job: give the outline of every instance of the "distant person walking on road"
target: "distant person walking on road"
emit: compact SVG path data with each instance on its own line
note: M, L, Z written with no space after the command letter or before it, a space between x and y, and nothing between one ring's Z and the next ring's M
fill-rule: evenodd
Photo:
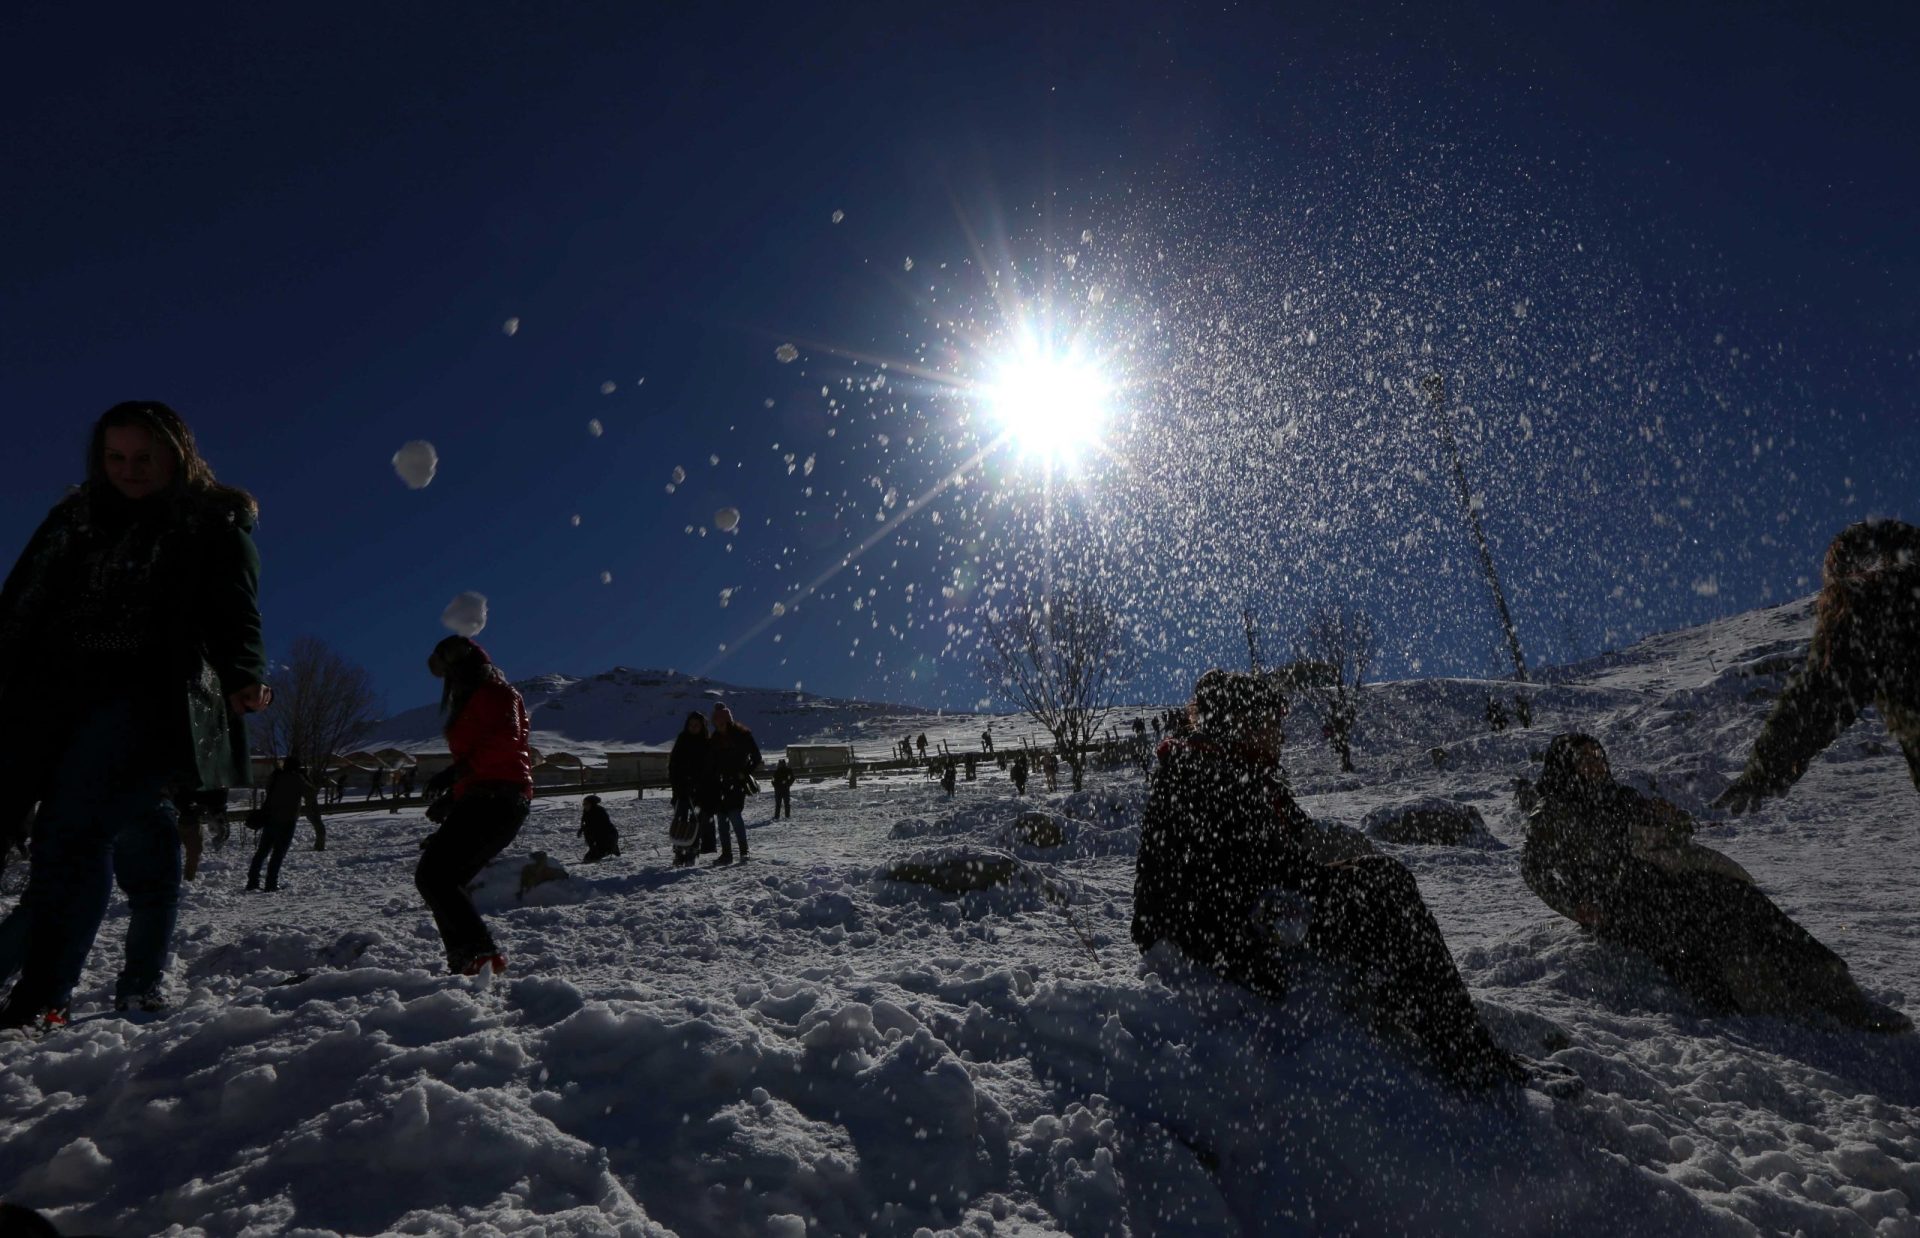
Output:
M251 535L258 507L247 493L218 483L183 419L162 403L134 402L113 406L94 424L87 447L86 482L51 510L0 589L0 744L9 794L41 803L32 838L24 966L0 1016L0 1028L61 1024L117 882L129 907L125 964L115 985L116 1005L163 1009L162 975L176 922L182 866L176 795L250 783L244 716L271 702L256 594L260 562Z
M744 862L749 855L743 809L753 771L761 764L761 753L751 732L735 721L726 704L716 704L712 711L712 736L708 748L708 770L717 810L720 856L715 865L724 866L734 862L732 841L737 836L740 860Z
M993 755L994 751L992 737L990 731L982 731L981 738L984 753L989 756Z
M1755 743L1745 769L1714 804L1736 814L1753 809L1768 797L1786 795L1816 757L1853 723L1867 705L1874 704L1905 755L1916 789L1920 789L1920 528L1899 521L1879 520L1850 525L1830 545L1823 564L1823 585L1817 601L1815 629L1807 660L1777 701Z
M669 777L673 816L669 833L673 848L673 862L676 867L693 865L703 848L703 838L711 833L713 813L707 778L707 747L709 740L705 717L696 711L689 714L673 743L669 757Z
M278 891L281 866L293 839L303 801L310 792L300 758L291 752L281 766L270 777L259 811L259 838L251 864L246 888L250 891L261 889L262 868L265 864L265 891Z
M782 758L777 764L771 776L774 798L774 819L791 818L792 812L791 790L795 777L786 760Z
M475 975L484 970L505 971L506 961L473 904L466 887L483 868L513 841L528 815L533 791L528 718L522 698L479 644L457 634L440 641L427 662L431 673L443 680L442 711L452 764L429 783L429 792L442 794L427 814L440 827L427 838L416 872L416 885L434 916L453 974Z

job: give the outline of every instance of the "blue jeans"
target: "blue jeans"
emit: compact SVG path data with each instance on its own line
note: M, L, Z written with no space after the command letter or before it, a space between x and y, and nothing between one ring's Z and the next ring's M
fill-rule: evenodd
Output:
M748 852L746 829L742 810L737 809L733 810L722 809L718 815L718 838L722 859L731 858L732 850L729 826L732 833L737 835L740 855L744 858Z
M134 708L124 702L107 702L83 716L57 760L33 833L29 882L21 903L27 914L25 960L17 992L36 1005L65 1006L80 978L116 881L130 904L124 966L116 985L116 994L134 996L155 987L161 979L177 918L182 862L176 810L168 794L169 777L151 765L151 745L137 724Z

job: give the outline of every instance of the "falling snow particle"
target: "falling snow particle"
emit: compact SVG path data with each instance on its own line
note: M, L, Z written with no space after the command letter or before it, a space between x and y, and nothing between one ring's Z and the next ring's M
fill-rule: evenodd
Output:
M609 571L602 571L599 578L601 583L604 585L610 584L612 580L612 573Z
M831 214L830 219L833 224L838 224L844 221L845 215L844 211L836 208Z
M676 466L672 471L671 476L671 480L674 485L678 485L684 483L686 476L684 468L680 466Z
M570 522L573 527L579 527L581 523L581 516L577 514L571 516Z
M1080 240L1082 244L1091 244L1093 240L1093 235L1091 230L1083 230Z
M599 388L601 395L612 395L617 389L617 385L613 380L603 381Z
M425 488L435 478L438 461L437 452L431 443L419 439L405 444L392 456L392 464L397 474L410 489L417 490Z
M516 335L520 325L520 319L516 317L506 319L502 326L502 333L510 337Z
M799 354L797 349L792 343L784 343L776 348L775 353L776 360L783 364L789 364L796 360Z
M714 526L724 533L731 533L738 527L740 520L740 513L738 509L733 507L723 507L714 513Z
M719 603L720 607L725 608L730 605L731 596L734 591L733 586L719 591Z
M784 603L776 601L772 606L772 612L773 616L778 617L783 616L786 612L786 607Z
M471 637L484 630L488 620L488 602L484 595L474 591L467 591L456 596L444 610L441 619L443 625L459 635Z
M604 429L602 422L598 418L592 419L588 422L588 433L594 437L599 437L603 435Z
M1716 597L1720 588L1716 577L1709 576L1704 578L1697 579L1692 582L1692 589L1695 594L1702 597Z
M904 270L909 272L913 270L914 264L911 256L904 259Z
M1099 285L1093 285L1088 292L1088 299L1091 304L1098 305L1103 303L1105 298L1105 291L1103 286Z

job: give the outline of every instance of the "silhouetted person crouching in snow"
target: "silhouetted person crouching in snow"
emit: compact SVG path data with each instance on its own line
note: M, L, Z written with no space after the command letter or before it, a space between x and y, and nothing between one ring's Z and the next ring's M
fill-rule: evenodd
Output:
M1744 771L1714 804L1738 815L1769 797L1785 795L1817 755L1850 726L1869 703L1877 706L1889 730L1903 748L1916 788L1920 790L1920 528L1897 521L1883 520L1853 524L1834 539L1823 562L1823 586L1817 602L1815 630L1807 661L1776 703L1755 743Z
M1690 839L1694 824L1681 809L1613 781L1604 748L1588 735L1564 734L1550 744L1530 815L1520 870L1528 886L1549 906L1606 940L1644 954L1694 998L1715 1011L1775 1015L1826 1013L1850 1025L1877 1031L1903 1031L1912 1025L1904 1016L1870 1002L1855 985L1844 962L1776 907L1735 861Z
M1528 1072L1485 1030L1411 874L1396 861L1380 855L1322 864L1309 855L1307 832L1315 827L1293 800L1279 762L1284 701L1263 677L1212 670L1195 685L1196 728L1189 737L1165 740L1143 825L1136 875L1133 938L1143 952L1163 939L1223 978L1273 998L1286 996L1296 964L1311 957L1342 969L1342 991L1375 1026L1410 1039L1448 1081L1468 1091L1524 1082Z
M607 857L621 855L617 831L599 796L591 795L584 797L582 805L582 823L579 833L587 842L588 850L581 862L596 862Z

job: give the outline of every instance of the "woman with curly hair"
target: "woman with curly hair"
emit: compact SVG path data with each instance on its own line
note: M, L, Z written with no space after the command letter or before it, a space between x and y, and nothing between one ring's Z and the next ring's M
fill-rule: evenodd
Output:
M1735 814L1751 810L1768 797L1785 795L1817 756L1854 722L1867 704L1874 704L1904 751L1916 788L1920 790L1920 528L1899 521L1879 520L1855 523L1833 539L1823 563L1823 586L1816 606L1816 625L1807 661L1774 706L1741 774L1714 803Z

